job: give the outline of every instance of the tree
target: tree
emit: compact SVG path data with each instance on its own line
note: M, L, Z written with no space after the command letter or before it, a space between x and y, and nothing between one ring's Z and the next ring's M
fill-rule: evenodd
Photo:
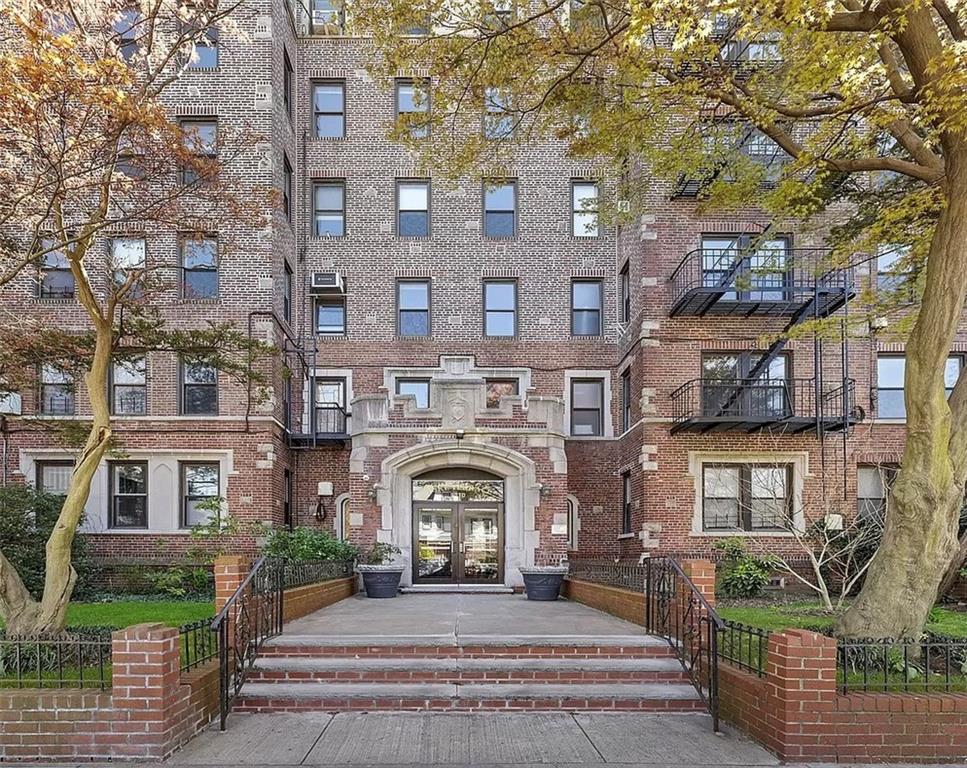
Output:
M193 330L168 329L164 295L172 290L165 266L152 263L135 244L115 241L106 258L108 239L120 232L181 232L191 242L210 232L230 232L238 227L219 227L219 221L257 225L273 200L268 190L243 184L231 168L259 139L242 128L233 134L220 127L217 142L207 129L178 126L166 111L163 99L214 27L233 30L242 13L241 2L161 0L7 0L0 16L0 283L9 298L29 297L38 279L56 292L62 281L71 284L85 321L77 328L61 328L41 317L21 317L7 301L0 329L0 380L10 390L33 386L36 366L48 366L63 386L82 375L90 401L90 422L84 424L67 494L45 548L44 589L37 600L9 560L0 551L0 612L11 634L61 631L76 578L70 553L96 468L114 444L107 386L112 363L134 365L147 352L159 350L181 354L188 364L204 362L227 375L247 379L262 348L230 324L209 324ZM76 436L77 429L65 431L64 440Z
M394 133L421 153L425 164L453 176L483 168L500 168L518 146L538 137L556 136L579 155L606 158L626 183L620 197L639 202L649 185L638 183L643 175L700 183L707 206L759 206L777 218L809 220L828 229L833 259L841 263L882 243L897 242L911 246L904 260L917 299L906 320L906 445L881 544L859 594L837 628L846 636L905 637L921 633L944 571L957 554L957 521L967 475L967 376L945 397L944 370L967 294L967 6L959 0L739 0L585 1L359 0L352 5L357 32L373 37L375 71L384 76L427 71L433 83L429 109L410 113ZM483 112L502 129L488 139L479 129Z

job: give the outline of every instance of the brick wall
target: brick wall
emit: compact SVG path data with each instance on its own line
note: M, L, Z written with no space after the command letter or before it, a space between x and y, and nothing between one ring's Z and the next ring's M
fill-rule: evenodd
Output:
M289 622L349 597L355 594L357 585L356 576L289 589L284 592L283 601L283 622Z

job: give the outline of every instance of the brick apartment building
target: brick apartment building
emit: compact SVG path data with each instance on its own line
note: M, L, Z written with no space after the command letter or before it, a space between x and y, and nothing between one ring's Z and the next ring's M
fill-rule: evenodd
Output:
M648 551L707 556L719 538L737 534L792 552L787 519L883 504L882 466L897 465L903 448L902 347L878 339L888 328L843 345L805 338L772 347L765 339L803 318L842 314L876 275L877 258L817 277L822 240L791 225L768 242L746 247L771 223L760 210L699 215L693 185L669 186L641 172L646 206L632 227L597 222L595 201L615 206L615 181L553 140L521 147L504 179L465 179L454 185L421 176L410 153L385 137L397 114L422 107L405 76L387 90L365 73L366 41L339 34L340 14L325 0L309 0L311 15L282 1L252 0L259 15L245 22L244 36L221 34L169 93L171 116L212 137L220 126L246 123L267 138L245 172L281 190L284 204L267 231L234 231L235 248L219 257L217 242L186 245L173 232L115 233L103 247L145 249L149 260L166 265L178 286L163 305L169 321L189 327L211 320L230 321L282 349L265 399L217 372L160 354L114 374L111 396L125 456L106 462L96 476L85 521L96 554L107 559L172 563L189 545L188 528L206 517L197 504L215 495L238 520L324 527L355 543L392 542L410 567L403 581L464 581L518 585L520 565L554 563L571 555L634 559ZM82 383L43 367L35 389L8 398L4 451L4 482L28 482L54 492L65 488L72 456L53 441L43 421L84 417L88 408ZM51 268L4 290L3 303L67 327L84 323L66 276ZM774 150L753 133L745 143L750 156L770 157ZM967 349L966 334L951 353L951 387ZM492 114L482 125L498 134L507 126Z

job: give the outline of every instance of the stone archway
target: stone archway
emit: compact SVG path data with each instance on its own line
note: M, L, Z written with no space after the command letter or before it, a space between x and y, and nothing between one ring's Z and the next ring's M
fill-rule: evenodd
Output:
M504 584L511 586L522 585L519 567L533 564L535 552L541 541L535 523L535 511L540 502L540 486L536 478L536 469L533 461L517 451L498 445L453 439L418 445L403 449L383 460L377 498L382 514L379 539L393 544L401 549L407 566L403 583L410 585L413 548L412 519L412 477L437 469L462 467L483 470L504 480Z

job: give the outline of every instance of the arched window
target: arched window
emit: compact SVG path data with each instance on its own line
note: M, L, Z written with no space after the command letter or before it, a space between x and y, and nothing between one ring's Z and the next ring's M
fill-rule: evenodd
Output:
M572 495L568 495L567 500L568 528L568 550L576 550L578 547L578 532L580 527L578 509L579 511L579 503L577 498Z
M349 530L349 504L350 500L348 492L337 497L335 504L335 518L334 522L336 537L343 541L346 540Z

